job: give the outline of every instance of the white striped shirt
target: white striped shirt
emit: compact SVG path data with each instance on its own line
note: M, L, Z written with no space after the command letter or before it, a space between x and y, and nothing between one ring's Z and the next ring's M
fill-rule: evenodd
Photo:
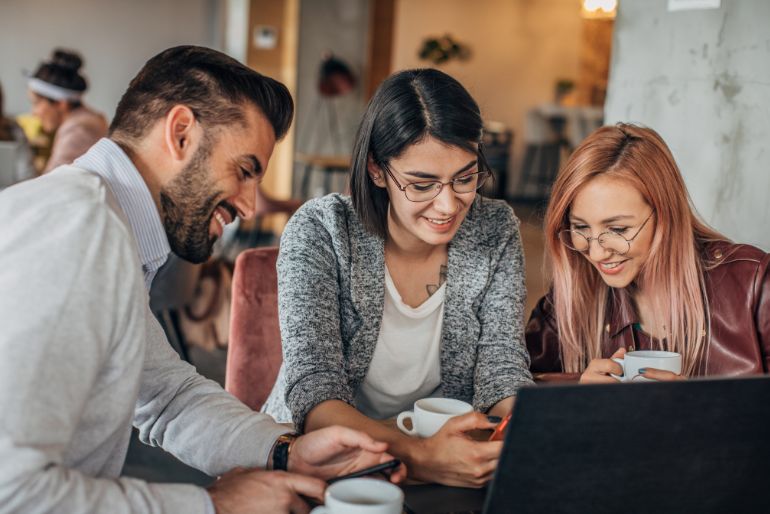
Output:
M136 240L145 280L145 284L148 290L158 270L165 262L171 250L157 207L143 178L126 153L113 141L107 138L102 138L83 155L74 162L74 166L91 171L99 175L105 180L127 218Z

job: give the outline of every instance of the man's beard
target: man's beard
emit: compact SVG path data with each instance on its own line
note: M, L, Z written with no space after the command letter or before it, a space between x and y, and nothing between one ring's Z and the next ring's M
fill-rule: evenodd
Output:
M212 216L216 207L221 203L224 208L228 210L234 219L236 214L235 209L225 202L218 202L217 198L221 193L217 191L210 178L209 160L211 152L212 142L205 138L187 166L166 186L162 188L160 193L161 215L163 223L172 251L181 258L194 263L203 263L211 256L216 236L211 236L209 231Z

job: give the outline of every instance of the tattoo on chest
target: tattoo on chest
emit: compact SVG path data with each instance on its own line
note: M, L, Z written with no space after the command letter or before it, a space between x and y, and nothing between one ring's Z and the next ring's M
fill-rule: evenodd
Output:
M447 279L447 269L448 269L446 265L441 265L440 267L438 284L427 284L426 287L429 296L432 296L441 286L441 285L445 283Z

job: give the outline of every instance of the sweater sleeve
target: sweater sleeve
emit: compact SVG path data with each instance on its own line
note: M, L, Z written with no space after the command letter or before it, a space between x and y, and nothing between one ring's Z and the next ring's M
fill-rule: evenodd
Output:
M142 303L144 293L135 252L122 225L105 208L71 208L58 202L34 202L35 195L19 195L11 188L0 195L0 219L6 220L0 227L0 421L0 513L76 512L81 513L205 513L207 493L199 487L177 484L151 484L131 478L98 478L100 471L82 463L77 470L67 465L74 440L83 441L82 434L89 429L87 416L108 418L111 413L87 411L87 403L100 392L93 390L99 376L104 377L106 363L119 334L144 334ZM110 440L86 442L94 445L80 453L107 451ZM29 190L41 194L34 184ZM126 418L126 437L130 418Z
M237 467L266 468L270 451L278 436L293 431L288 427L277 423L268 415L255 412L221 388L218 384L199 375L193 366L181 360L171 347L159 324L147 310L149 319L148 338L140 389L133 424L138 428L140 440L146 444L161 447L189 465L215 476Z
M279 313L284 359L285 399L295 425L302 431L307 413L319 403L333 398L353 404L353 393L350 386L343 353L340 325L340 291L337 259L330 235L318 219L306 207L297 212L287 226L282 236L278 265Z
M520 387L532 383L532 377L529 370L529 359L524 342L523 315L526 292L524 277L524 263L523 250L517 223L515 219L511 219L510 237L505 241L483 298L478 315L481 325L481 333L478 346L474 383L474 405L484 412L503 399L515 395Z

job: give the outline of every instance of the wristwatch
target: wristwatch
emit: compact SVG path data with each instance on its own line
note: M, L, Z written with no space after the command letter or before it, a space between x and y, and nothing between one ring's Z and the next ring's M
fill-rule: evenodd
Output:
M272 466L272 470L277 470L286 471L288 466L289 453L294 442L299 436L295 433L286 433L277 438L273 446L271 454Z

